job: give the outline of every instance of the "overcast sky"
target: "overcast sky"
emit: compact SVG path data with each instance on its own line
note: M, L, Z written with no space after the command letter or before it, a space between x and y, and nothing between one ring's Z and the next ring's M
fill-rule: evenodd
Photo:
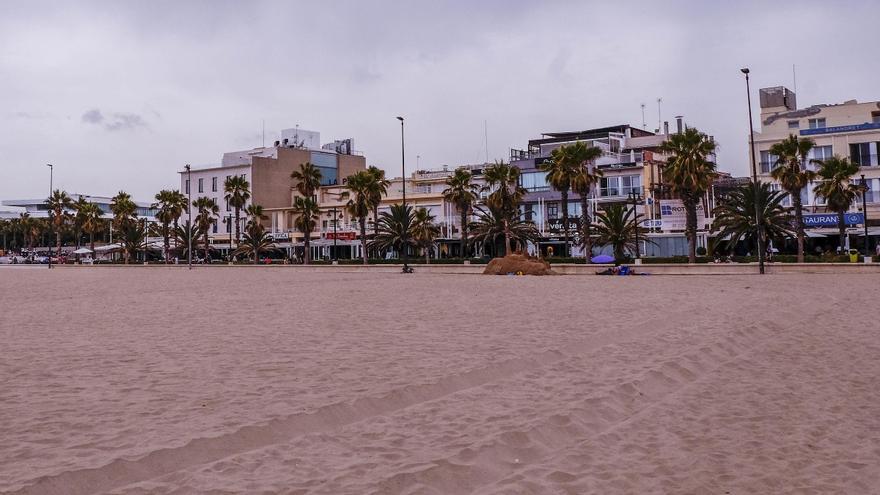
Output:
M645 103L648 129L658 126L657 98L661 96L663 121L678 115L720 141L719 168L741 175L747 173L747 116L741 66L751 66L754 101L759 87L792 84L792 64L797 66L798 104L880 100L880 66L876 59L880 2L784 2L653 1L649 2L453 1L280 1L276 2L168 1L45 2L0 0L0 199L46 196L49 163L55 164L55 187L93 195L111 195L122 188L141 200L150 200L159 189L179 186L176 173L186 162L195 165L218 163L223 152L260 146L263 120L269 145L281 129L296 126L321 132L322 143L351 136L369 162L399 176L400 160L398 114L407 117L407 170L415 170L417 154L422 169L484 161L484 121L488 123L489 160L509 158L509 148L522 148L541 132L566 131L626 123L642 126L641 103Z

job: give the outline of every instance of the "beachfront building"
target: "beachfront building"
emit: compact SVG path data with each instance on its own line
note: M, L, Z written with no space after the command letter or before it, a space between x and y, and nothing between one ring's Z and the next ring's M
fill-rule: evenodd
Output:
M540 138L530 140L527 149L511 149L510 162L521 170L521 184L527 192L521 208L526 219L534 221L542 236L538 247L543 255L558 255L563 252L564 243L560 194L547 181L547 173L540 170L540 165L551 159L551 152L559 147L580 141L603 150L603 154L593 165L604 173L588 201L590 217L607 205L618 203L633 205L632 193L636 193L640 199L635 204L636 211L645 218L644 225L650 232L647 236L650 242L641 242L640 254L647 256L687 255L687 241L685 235L685 218L683 204L672 195L663 183L662 174L665 157L656 150L670 136L668 122L661 134L628 125L622 125L571 132L543 133ZM708 193L698 210L698 246L706 247L711 212L714 205L712 195ZM568 212L569 218L568 232L572 240L578 236L581 213L581 198L576 192L569 192ZM570 253L576 257L585 255L574 241ZM685 124L680 116L676 121L676 132L681 132ZM602 249L597 246L593 254L597 254Z
M0 212L0 218L18 218L20 214L26 212L33 218L49 218L49 211L46 203L46 199L21 199L19 200L4 200L0 202L4 206L12 208L8 211L4 211ZM69 195L73 203L76 202L82 198L89 202L97 204L104 213L104 218L112 218L110 207L112 201L111 197L73 193ZM146 218L150 223L155 221L155 211L149 202L136 201L138 218ZM70 213L75 213L71 208Z
M859 175L864 174L869 188L866 197L868 222L869 228L869 242L874 247L880 237L880 101L860 103L853 99L839 104L817 104L799 108L795 93L784 87L760 88L760 129L755 131L755 156L760 180L773 182L770 174L778 158L770 153L771 146L793 134L801 138L810 138L817 144L810 153L809 160L821 160L836 155L847 158L860 166ZM814 195L812 184L801 193L808 229L808 251L834 249L837 243L836 219L828 216L823 199ZM860 196L851 207L852 215L847 215L847 223L851 233L848 240L861 247L864 241L862 201ZM818 166L808 162L809 169L816 170ZM791 198L786 198L785 205L791 206Z
M365 158L352 149L352 139L336 141L321 147L319 132L296 128L282 130L280 139L271 146L224 153L220 165L192 167L190 171L179 170L181 192L190 195L193 201L200 197L209 197L214 199L220 210L209 236L211 246L222 253L227 253L234 242L234 210L225 199L224 182L228 178L238 174L250 182L251 197L245 206L256 204L263 206L267 217L262 223L280 244L289 246L293 218L290 214L295 185L290 176L301 164L310 162L320 168L323 179L322 184L328 186L339 184L340 178L366 168ZM240 217L240 231L244 230L246 219L243 211ZM193 217L198 213L193 208Z
M345 196L345 179L348 174L340 179L338 184L329 184L320 188L316 197L321 211L316 229L310 236L311 259L354 259L363 257L359 220L350 214L346 207L348 200ZM440 227L441 233L437 239L432 257L460 257L459 244L461 233L460 214L454 205L442 198L446 179L454 173L451 167L445 166L436 170L420 170L413 173L406 179L406 195L407 205L416 208L426 208L435 218L435 223ZM267 210L272 217L286 219L286 222L276 222L270 226L271 234L276 240L279 248L291 253L301 254L304 244L304 233L294 227L292 220L296 217L289 206ZM377 210L378 215L390 211L391 205L401 203L403 198L403 180L399 177L389 179L390 185ZM473 173L476 186L483 186L482 171L486 164L462 165ZM368 239L374 233L374 215L371 211L366 220ZM398 256L392 252L385 256Z

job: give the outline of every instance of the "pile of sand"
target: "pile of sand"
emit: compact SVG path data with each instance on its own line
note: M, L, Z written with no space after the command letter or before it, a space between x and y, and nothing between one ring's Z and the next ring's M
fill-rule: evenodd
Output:
M495 258L490 261L482 274L499 275L516 274L521 275L551 275L555 274L550 268L549 263L541 259L523 254L519 253L515 253L501 258Z

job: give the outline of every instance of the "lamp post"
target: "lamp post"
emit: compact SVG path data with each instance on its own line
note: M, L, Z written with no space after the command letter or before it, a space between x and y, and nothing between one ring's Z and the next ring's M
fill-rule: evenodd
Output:
M232 226L233 218L233 214L231 213L224 218L224 220L227 225L229 232L229 248L228 252L229 262L233 262L232 254L233 238L233 224Z
M53 164L46 164L50 169L50 182L49 197L51 200L53 189L53 176L54 168ZM51 234L50 236L50 241L48 261L48 268L51 269L52 267L52 258L53 252L51 244ZM50 229L54 230L53 225L53 212L50 207L49 212L49 223Z
M865 257L870 257L868 235L868 222L866 204L866 193L870 188L864 174L861 174L860 186L862 194L862 205L864 228L864 233L865 239L864 244L865 254L864 252Z
M637 209L637 205L641 198L641 194L637 191L634 190L629 193L629 195L632 201L633 207L635 227L635 258L637 261L640 257L639 234L639 226Z
M192 270L192 227L191 200L191 191L192 187L191 178L191 168L190 164L185 164L185 170L187 173L187 192L187 211L188 215L187 236L187 253L188 269Z
M401 129L401 148L402 170L402 203L404 215L404 222L402 236L402 252L404 265L402 272L405 273L411 273L414 271L408 265L407 240L409 224L409 219L406 204L406 192L405 161L404 118L400 116L395 117L400 121Z
M750 94L749 75L750 71L747 67L740 70L745 76L747 92L748 112L749 117L751 164L752 172L752 182L754 198L755 213L757 233L757 246L759 266L759 274L765 274L764 258L763 223L762 212L759 211L759 204L758 193L759 187L757 181L757 171L756 162L753 123Z

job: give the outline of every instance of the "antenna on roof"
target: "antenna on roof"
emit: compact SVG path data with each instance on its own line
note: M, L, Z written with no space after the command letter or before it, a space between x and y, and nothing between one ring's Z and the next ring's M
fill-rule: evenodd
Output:
M793 91L796 95L797 93L796 74L796 69L795 64L792 64L793 82Z
M658 109L658 130L662 128L662 118L661 109L662 97L658 97L656 101L657 101Z
M263 119L262 122L262 147L265 147L265 119Z
M642 124L643 130L646 130L645 109L646 107L645 103L641 103L642 120Z
M485 163L489 163L488 146L488 133L487 122L488 121L484 120L484 125L485 147L485 155L486 159Z

